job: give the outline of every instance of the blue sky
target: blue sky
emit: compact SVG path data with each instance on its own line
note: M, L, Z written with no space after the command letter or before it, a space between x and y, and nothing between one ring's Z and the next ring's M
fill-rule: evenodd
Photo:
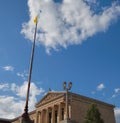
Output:
M50 0L35 0L15 1L9 2L6 0L2 0L0 6L0 17L1 15L0 24L0 116L5 117L12 118L19 115L23 112L25 99L25 89L27 85L27 80L31 50L31 47L33 39L34 30L35 26L33 22L33 19L40 10L42 10L38 23L38 29L34 61L32 77L31 93L30 98L30 110L34 109L35 102L39 100L48 90L50 88L55 91L63 91L62 84L64 81L68 82L73 81L73 86L71 91L79 94L93 98L112 104L116 106L115 111L117 119L117 123L120 118L120 76L119 78L120 70L120 6L119 2L107 0L106 2L103 0L99 1L93 0L92 1L88 0L76 0L76 3L73 4L71 0L56 1ZM9 107L8 103L13 105L15 106ZM18 112L16 115L16 111Z

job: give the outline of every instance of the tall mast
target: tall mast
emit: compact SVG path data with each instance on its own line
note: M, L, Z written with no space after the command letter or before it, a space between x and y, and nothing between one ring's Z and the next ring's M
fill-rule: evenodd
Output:
M30 118L28 114L28 104L30 89L31 77L32 73L33 63L34 58L35 44L36 39L37 25L38 22L37 17L36 17L34 21L36 25L35 27L34 40L32 46L31 56L30 61L29 71L28 80L28 85L27 90L26 101L25 105L24 112L22 115L21 123L33 123L33 122Z

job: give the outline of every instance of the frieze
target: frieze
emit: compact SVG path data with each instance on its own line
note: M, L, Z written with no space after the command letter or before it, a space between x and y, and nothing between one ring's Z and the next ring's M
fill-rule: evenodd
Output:
M50 92L46 95L46 96L39 101L36 105L40 105L48 102L56 98L64 95L64 93Z

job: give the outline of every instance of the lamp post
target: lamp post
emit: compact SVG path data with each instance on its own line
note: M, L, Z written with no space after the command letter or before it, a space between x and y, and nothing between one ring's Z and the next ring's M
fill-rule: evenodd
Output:
M35 27L34 40L32 45L32 49L30 63L29 71L28 80L28 85L27 90L26 101L24 111L23 115L22 113L21 123L33 123L33 122L30 118L28 112L28 105L29 95L30 89L31 77L32 73L33 61L34 57L35 43L36 38L37 26L37 21L38 23L37 18L38 17L35 18L36 20L34 21L36 25Z
M68 92L71 88L72 86L72 82L70 82L69 81L68 86L67 88L67 83L65 81L63 84L63 87L66 92L66 119L68 120L69 119L68 106Z

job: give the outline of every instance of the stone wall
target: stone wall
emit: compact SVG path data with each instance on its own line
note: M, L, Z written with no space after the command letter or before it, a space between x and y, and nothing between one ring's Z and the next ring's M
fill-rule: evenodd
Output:
M79 123L83 123L84 119L85 119L86 113L89 107L89 105L93 103L93 104L97 104L97 106L99 110L100 114L101 112L101 117L104 121L104 123L115 123L114 110L114 106L112 105L110 105L106 103L99 101L89 98L77 95L72 94L74 95L72 95L71 108L71 119L74 120Z

